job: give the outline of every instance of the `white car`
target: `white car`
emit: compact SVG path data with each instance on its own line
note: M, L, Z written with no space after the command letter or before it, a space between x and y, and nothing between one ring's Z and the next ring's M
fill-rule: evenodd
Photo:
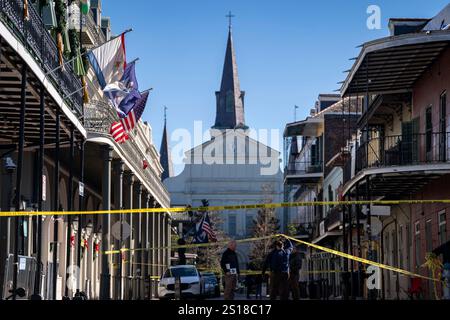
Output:
M180 278L181 292L181 298L195 298L200 297L202 293L201 284L201 277L198 271L195 266L191 265L181 265L179 266L175 266L169 267L164 274L161 279L158 288L158 297L161 299L171 299L175 298L175 279L179 277Z

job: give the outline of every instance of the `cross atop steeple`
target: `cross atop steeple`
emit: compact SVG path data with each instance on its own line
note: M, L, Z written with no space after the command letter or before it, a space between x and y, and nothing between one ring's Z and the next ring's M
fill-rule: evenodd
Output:
M217 102L216 107L216 120L213 129L246 129L244 111L244 102L245 92L240 89L237 64L234 48L231 26L231 19L233 16L230 12L227 16L230 20L230 28L228 34L228 38L226 50L220 90L216 92L216 98Z
M230 19L229 20L229 28L231 31L232 25L232 18L236 17L235 16L235 14L234 16L230 10L227 16L226 14L226 18Z

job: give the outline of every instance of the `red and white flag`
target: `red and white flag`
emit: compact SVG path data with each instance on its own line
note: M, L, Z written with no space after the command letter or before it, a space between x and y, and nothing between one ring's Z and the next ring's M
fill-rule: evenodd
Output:
M110 132L110 133L115 141L117 143L121 144L126 142L129 138L129 137L124 128L122 123L120 122L114 122L111 127Z
M149 90L148 92L143 93L141 97L136 103L132 110L128 113L126 117L120 120L122 124L126 131L127 132L129 132L133 130L140 119L145 109L149 94Z
M132 131L135 128L136 124L140 119L145 109L149 94L149 91L142 94L142 98L136 102L136 104L133 109L129 112L127 116L118 122L114 122L111 127L110 132L116 142L120 144L125 143L129 138L128 133Z

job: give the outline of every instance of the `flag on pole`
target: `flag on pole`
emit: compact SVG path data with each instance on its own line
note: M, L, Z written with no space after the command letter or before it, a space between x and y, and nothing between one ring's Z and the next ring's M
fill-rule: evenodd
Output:
M121 144L126 142L129 138L129 137L124 128L122 123L120 122L114 122L111 127L110 132L110 133L115 141L116 143Z
M141 118L145 108L149 95L149 91L143 93L141 99L138 100L135 105L131 110L126 117L120 120L126 132L130 132L131 131L135 128L136 124L140 119Z
M120 81L124 74L126 66L125 33L116 38L91 51L87 55L91 64L102 90L109 84L115 83Z
M90 0L81 0L81 10L82 14L87 15L89 13L90 7Z
M208 235L208 239L213 242L217 242L217 238L215 233L213 230L208 213L209 212L206 212L202 223L202 230Z
M129 133L135 128L136 124L141 118L147 102L149 94L149 90L148 92L143 93L141 98L127 116L119 121L112 124L110 129L110 133L115 141L120 144L125 143L129 138L128 132Z
M193 242L198 244L201 243L216 242L217 238L215 233L212 228L208 213L206 212L205 212L200 222L197 226L196 229L196 233Z
M124 73L120 81L107 85L103 90L105 94L109 99L116 109L120 118L125 118L130 111L141 97L141 95L138 89L138 84L136 76L135 67L135 62L126 65Z

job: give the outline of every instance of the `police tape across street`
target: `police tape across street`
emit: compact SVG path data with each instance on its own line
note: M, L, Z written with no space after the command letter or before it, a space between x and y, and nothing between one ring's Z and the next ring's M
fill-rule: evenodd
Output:
M188 207L158 208L124 209L118 210L73 211L8 211L0 212L0 217L22 217L45 216L50 216L54 215L63 216L90 215L108 215L128 214L151 213L181 213L194 211L205 212L211 212L235 210L264 209L271 209L295 207L331 206L336 206L341 205L345 206L358 205L377 205L381 206L400 205L406 204L413 205L449 204L450 200L444 199L442 200L377 200L345 201L317 201L295 202L273 203L252 204L244 205L217 206L203 207Z
M236 240L237 243L253 242L263 240L278 238L282 237L299 244L338 256L347 259L371 266L401 274L409 277L420 278L425 280L429 280L437 282L441 282L443 280L425 276L399 268L376 262L339 251L328 248L304 241L282 234L275 234L275 235L263 237ZM168 247L150 248L125 249L115 250L103 252L103 254L108 255L121 254L125 252L150 251L154 250L190 248L205 248L207 247L224 245L229 242L215 242L211 243L194 244ZM315 272L320 273L320 270Z

